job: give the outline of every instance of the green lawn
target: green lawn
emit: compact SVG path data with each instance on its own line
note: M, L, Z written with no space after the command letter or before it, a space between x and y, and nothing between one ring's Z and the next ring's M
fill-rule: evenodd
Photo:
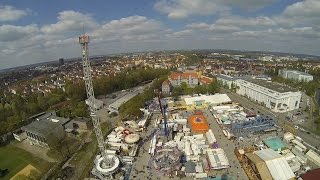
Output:
M22 169L27 165L30 164L36 168L42 173L46 172L50 167L51 165L50 163L42 159L38 158L34 156L30 153L14 146L13 144L9 144L0 148L0 168L3 169L8 169L9 173L3 178L5 179L9 179Z

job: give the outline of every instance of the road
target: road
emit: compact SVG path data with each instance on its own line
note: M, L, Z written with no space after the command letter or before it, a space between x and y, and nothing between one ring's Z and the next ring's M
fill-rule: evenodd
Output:
M268 108L264 107L259 104L249 100L233 92L227 91L227 95L229 96L232 101L240 103L241 105L242 106L248 109L252 109L253 108L256 113L259 111L261 115L261 113L275 118L276 122L278 126L283 127L288 131L294 130L296 135L302 138L306 143L315 147L319 149L320 145L320 137L316 135L313 133L307 134L309 133L299 130L295 130L294 127L293 123L285 120L287 113L279 113L271 112ZM320 152L319 150L317 151Z
M237 180L246 180L248 179L246 174L242 168L234 152L236 145L233 141L227 139L224 135L222 130L219 126L219 125L211 113L207 108L204 114L208 121L210 129L211 129L214 134L216 138L220 148L222 148L225 152L228 159L229 163L231 166L230 168L222 170L216 170L209 173L211 175L221 176L224 174L228 174L231 176L237 177Z

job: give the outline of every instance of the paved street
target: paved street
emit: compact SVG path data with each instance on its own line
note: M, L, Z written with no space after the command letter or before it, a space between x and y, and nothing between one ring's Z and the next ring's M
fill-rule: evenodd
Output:
M232 101L240 103L243 107L250 109L253 108L255 112L259 112L265 115L268 115L274 117L278 126L282 127L286 124L288 128L284 128L288 130L293 130L294 126L292 122L289 122L285 120L285 115L286 117L287 113L275 113L257 103L251 101L233 92L228 91L227 94L230 98ZM300 130L294 130L297 136L301 137L305 142L311 145L316 147L320 147L320 137L312 133L309 134Z
M208 121L209 125L213 132L216 138L220 148L224 149L228 159L231 166L230 168L223 170L212 171L209 175L216 175L220 176L224 174L228 174L231 176L237 177L237 180L246 180L248 179L237 158L234 152L236 145L233 141L227 139L224 135L221 128L220 128L218 124L209 110L203 110L206 117ZM239 176L239 177L236 176L240 175Z

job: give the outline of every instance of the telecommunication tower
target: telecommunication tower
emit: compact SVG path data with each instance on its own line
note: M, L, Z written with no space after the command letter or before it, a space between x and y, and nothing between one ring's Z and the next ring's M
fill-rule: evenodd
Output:
M97 171L100 177L104 177L104 175L108 175L116 170L118 165L119 165L119 161L117 157L115 156L109 155L106 153L106 149L105 149L103 136L100 125L100 121L96 114L97 112L97 106L98 108L94 94L92 79L91 70L89 59L89 51L88 47L89 41L89 36L85 35L83 35L79 37L79 42L81 46L82 59L83 71L84 75L83 78L85 82L86 91L87 95L87 104L89 107L90 111L90 115L92 119L93 124L101 156L102 157L97 160L96 167ZM102 179L104 178L99 178Z

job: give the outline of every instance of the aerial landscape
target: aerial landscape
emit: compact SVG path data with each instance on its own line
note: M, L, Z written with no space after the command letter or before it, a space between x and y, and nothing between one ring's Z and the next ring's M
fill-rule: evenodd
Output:
M65 1L1 0L0 8L0 179L11 180L113 180L164 180L169 179L196 180L318 180L320 175L320 0L151 0L132 1L126 0L95 1L73 0Z

